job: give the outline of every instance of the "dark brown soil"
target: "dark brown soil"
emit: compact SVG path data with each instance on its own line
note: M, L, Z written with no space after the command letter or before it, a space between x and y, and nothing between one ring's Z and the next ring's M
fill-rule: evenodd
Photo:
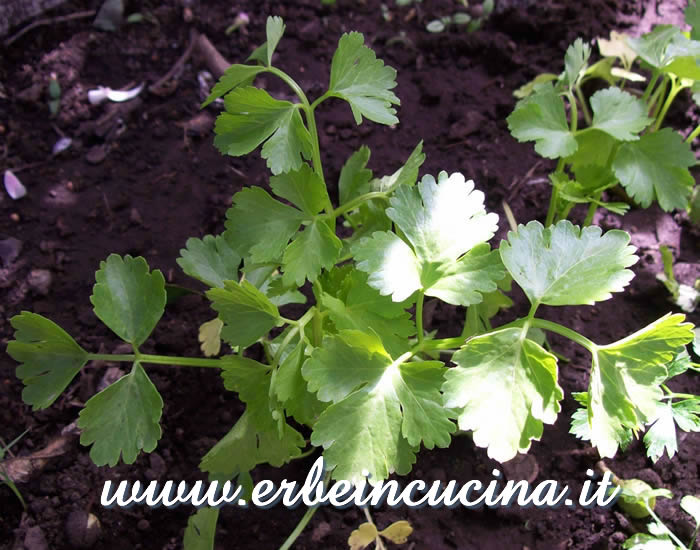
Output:
M201 98L196 74L205 67L196 57L188 61L171 96L145 93L113 124L97 122L111 107L88 105L85 91L100 84L119 88L157 80L169 70L187 46L192 26L207 35L229 61L241 61L264 40L265 19L269 14L283 15L288 28L276 59L315 98L325 87L334 46L343 31L360 30L380 57L398 70L401 123L395 129L366 123L356 128L346 104L330 103L318 114L327 180L335 181L346 158L364 142L372 148L371 167L379 175L394 172L421 138L428 158L420 174L461 171L486 193L489 209L503 214L502 201L507 201L519 222L543 218L547 207L549 163L540 163L531 146L514 142L504 121L514 106L512 91L541 71L560 71L566 46L578 36L587 39L651 22L656 2L629 0L500 2L498 12L480 32L427 34L425 22L455 10L456 2L425 0L411 8L399 8L387 0L393 19L384 21L378 0L342 1L330 7L313 0L194 2L192 23L184 22L180 1L129 2L126 10L153 14L159 24L130 24L115 33L98 32L87 19L39 27L0 52L0 158L28 187L28 196L14 202L0 189L0 240L13 236L23 244L16 259L0 259L0 348L13 337L8 318L26 309L51 317L90 351L113 352L120 342L93 315L89 300L96 268L111 253L142 255L171 282L191 285L174 262L188 237L220 232L232 194L245 185L266 185L268 173L257 152L241 159L224 158L213 148L210 130L185 133L183 125L198 115ZM190 510L103 509L98 501L104 479L196 479L199 459L234 423L242 408L214 371L151 366L148 371L164 399L163 437L156 452L141 455L135 464L97 469L74 437L63 455L51 459L40 473L18 487L29 505L25 512L8 488L0 485L0 549L72 549L65 520L73 510L92 511L102 523L102 536L92 549L178 549ZM463 549L613 549L636 528L613 509L513 509L502 510L426 509L380 509L373 513L380 528L397 519L408 519L416 529L406 548ZM641 252L636 277L627 293L593 307L545 309L544 314L604 344L636 330L673 308L654 275L661 271L658 244L672 244L686 282L698 277L699 237L681 215L672 216L653 209L599 218L601 226L627 228ZM28 428L29 432L11 451L21 456L40 450L72 423L108 367L89 368L51 408L34 413L23 403L13 361L3 352L0 356L0 436L7 443ZM567 395L560 418L531 449L541 479L555 479L577 491L598 457L568 433L568 419L576 406L570 392L586 389L589 365L586 354L555 339L554 346L571 360L560 365L561 382ZM683 537L692 527L678 509L680 495L699 492L700 435L683 435L678 456L651 464L639 443L608 464L622 476L636 476L672 490L676 498L659 503L657 510ZM267 510L224 509L220 518L216 548L278 548L305 511L278 507ZM213 315L204 299L191 295L170 306L145 351L198 356L197 326ZM491 479L492 461L466 437L458 437L448 450L423 451L411 476L431 480ZM364 520L361 511L321 509L294 548L344 549L351 530ZM459 333L460 317L448 307L435 308L431 325L445 335ZM50 72L56 72L63 89L61 112L49 118L45 86ZM303 477L315 456L275 472L261 467L254 478ZM685 96L670 119L684 133L698 116ZM223 34L239 10L251 16L246 33ZM98 7L102 2L73 0L54 13L61 15ZM686 374L674 387L700 394L700 377ZM51 272L50 288L39 288L29 275L38 268ZM50 152L62 133L73 138L73 147L54 157ZM677 15L679 2L663 2L661 9Z

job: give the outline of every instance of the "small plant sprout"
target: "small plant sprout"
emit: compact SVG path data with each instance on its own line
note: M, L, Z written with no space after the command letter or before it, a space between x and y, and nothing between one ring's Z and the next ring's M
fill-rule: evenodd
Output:
M379 531L372 520L369 510L365 507L363 509L368 521L360 525L357 529L353 530L348 540L349 550L362 550L374 542L376 550L387 550L383 540L385 539L395 544L402 544L406 543L413 529L408 521L400 520L393 523L384 529Z
M577 204L589 205L584 225L590 225L597 209L602 207L616 214L625 214L631 201L646 208L656 201L664 211L690 210L694 179L688 170L697 163L689 145L700 132L700 125L685 139L664 124L669 108L683 89L700 90L700 69L696 62L700 57L700 18L697 6L693 1L685 11L686 23L693 28L689 37L674 25L660 25L640 38L632 38L620 33L612 33L610 39L598 39L598 48L602 58L592 63L592 46L579 38L566 51L563 72L559 75L548 73L540 75L514 93L520 100L507 121L512 135L521 142L534 142L536 152L545 158L557 160L556 169L549 175L552 191L545 226L567 217ZM594 78L608 85L585 98L583 85ZM610 190L629 196L625 201L605 202L602 195ZM641 72L633 71L635 61L640 64ZM700 95L696 92L692 97L698 103Z
M590 353L590 382L576 397L581 406L572 419L572 433L594 445L602 457L612 457L673 407L673 421L685 430L697 415L698 397L667 393L667 380L688 368L674 362L694 338L693 327L681 314L667 314L617 342L598 344L572 329L537 316L541 306L591 306L625 290L638 257L625 231L576 226L564 219L547 226L535 221L516 226L495 248L489 243L498 230L499 216L486 210L484 193L460 172L418 175L425 158L419 142L402 167L382 167L385 173L375 175L368 167L370 148L360 146L339 169L337 192L330 193L323 160L336 158L320 150L316 120L317 108L330 98L339 99L355 123L397 124L396 71L377 58L358 31L342 34L332 59L327 89L312 99L291 75L271 63L286 27L280 17L266 19L267 41L252 53L247 64L232 64L213 88L204 107L223 97L224 110L216 119L214 144L223 154L242 157L258 149L271 172L268 189L248 186L234 195L223 233L188 239L177 260L184 273L204 283L215 318L204 319L198 335L205 357L174 357L145 353L167 303L164 277L141 257L111 255L99 265L91 299L96 316L134 351L116 355L89 352L50 319L25 311L10 320L16 332L7 352L20 364L15 371L24 384L23 400L36 410L51 406L81 370L97 359L130 363L130 372L88 400L79 416L82 441L96 465L132 464L140 453L154 451L161 436L162 397L148 375L150 364L217 369L227 391L235 392L246 408L224 437L203 456L199 468L213 479L233 480L250 489L257 465L279 466L310 453L323 453L327 479L373 483L410 472L421 449L446 448L458 430L471 431L474 443L500 462L526 452L558 418L563 397L557 356L543 347L543 334L552 332L571 340ZM440 338L424 314L426 299L464 308L464 325L459 337ZM219 509L203 508L191 517L185 534L185 549L212 548ZM350 538L350 546L405 538L411 528L402 522L379 532L371 521ZM491 325L497 312L513 303L506 294L514 283L522 289L531 307L526 315L498 328ZM552 133L530 132L551 152L579 143L570 130ZM278 99L254 83L257 75L280 78L296 99ZM552 86L538 91L527 110L538 116L561 99ZM636 110L635 103L618 90L599 109ZM639 125L644 113L618 125L605 122L605 129L627 138ZM280 548L289 549L318 508L312 506ZM676 448L655 438L654 457ZM569 69L575 84L583 64Z
M665 244L659 247L664 268L663 273L657 275L657 277L664 285L670 294L673 302L683 311L690 313L694 311L700 303L700 279L697 278L693 286L684 284L677 281L674 274L673 257L671 250Z
M11 442L7 445L0 437L0 484L6 484L20 502L25 510L27 509L26 503L15 483L8 474L2 462L7 454L10 453L10 449L22 439L27 434L29 430L26 430Z

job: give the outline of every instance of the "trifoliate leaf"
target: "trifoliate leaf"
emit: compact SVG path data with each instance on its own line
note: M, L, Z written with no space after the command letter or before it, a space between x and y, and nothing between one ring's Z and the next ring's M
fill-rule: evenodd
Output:
M649 207L654 198L665 211L676 209L687 210L694 183L694 179L687 168L695 165L696 161L688 143L684 142L681 136L670 128L662 128L661 130L643 135L638 141L623 144L617 154L613 163L614 172L628 193L644 208Z
M302 231L286 249L283 258L283 284L287 286L294 284L301 287L306 279L312 282L316 280L322 269L330 269L339 258L342 247L342 242L328 226L324 220L316 219Z
M106 260L100 263L100 269L95 273L96 281L91 298L95 313L115 334L125 341L138 347L147 339L163 314L166 301L165 281L161 272L157 269L150 273L145 259L141 257L133 258L129 255L123 258L112 253Z
M700 498L690 495L686 495L681 499L680 504L681 508L690 515L694 520L696 524L700 524Z
M207 235L201 239L191 238L186 241L186 248L180 250L180 256L177 260L178 264L186 274L212 287L224 287L224 280L237 280L241 257L229 241L230 233L216 236Z
M391 106L400 104L399 100L391 90L396 86L396 71L377 58L374 52L364 44L364 36L356 31L342 36L333 57L328 95L346 100L350 105L356 123L360 125L363 116L375 122L388 125L399 123L395 115L396 110Z
M326 189L324 184L319 175L315 173L307 163L303 163L300 169L284 174L270 178L270 186L275 194L287 200L304 212L307 216L312 217L319 213L325 207L326 193Z
M591 96L590 101L593 114L592 127L596 128L609 134L620 141L633 141L639 139L638 134L654 120L646 116L648 108L643 101L616 87L611 87L599 91Z
M459 427L463 430L474 430L473 438L476 445L487 448L489 457L504 462L529 449L532 440L539 440L543 432L543 423L553 424L561 408L559 403L563 397L563 392L558 384L557 364L556 357L531 340L522 337L522 328L509 328L474 337L452 357L457 367L448 370L443 388L446 407L457 409Z
M628 37L626 40L627 44L635 51L637 55L654 68L660 69L670 60L666 54L666 50L669 44L680 35L681 32L679 28L673 25L668 24L666 25L658 25L650 32L645 34L638 38Z
M401 520L393 523L391 525L379 532L379 535L396 544L404 544L413 531L413 529L409 522L405 520Z
M221 334L224 324L219 318L215 318L206 322L205 322L200 326L198 334L198 340L200 343L200 349L206 357L211 357L216 356L220 353L221 345Z
M401 302L419 289L427 295L438 297L454 305L470 305L482 301L482 294L496 290L496 282L505 276L496 254L489 253L489 246L483 243L492 237L497 228L497 214L486 214L483 204L484 196L481 191L475 191L473 181L467 181L458 172L448 177L447 172L440 172L437 183L432 176L425 176L417 187L400 186L390 200L391 207L386 212L411 243L412 247L393 233L375 232L371 238L361 240L353 248L358 269L369 273L368 283L383 295L391 294L394 301Z
M216 122L214 144L222 153L234 156L240 156L249 153L265 142L261 153L272 173L276 174L301 169L302 157L311 159L311 137L300 115L298 106L288 101L277 100L273 98L264 90L249 86L239 86L226 95L224 102L226 111L219 115Z
M226 231L224 235L240 254L244 256L250 255L252 261L256 263L262 263L279 260L287 244L296 232L305 217L301 212L274 199L265 191L257 187L243 189L235 195L233 200L234 204L227 212ZM261 239L262 234L265 238Z
M334 402L321 415L315 425L311 438L312 444L325 446L324 457L329 467L334 469L334 479L360 480L364 469L371 475L371 482L382 480L394 471L400 473L410 467L415 454L414 448L422 442L426 448L446 447L455 428L442 404L440 390L445 370L441 362L403 362L390 357L377 337L367 332L347 330L324 338L323 347L315 349L311 357L304 365L302 373L311 391L317 391L320 400Z
M602 457L613 457L620 444L627 439L627 431L638 432L657 414L658 402L663 395L660 385L667 377L666 364L693 338L692 325L683 322L684 315L667 315L624 339L605 346L598 346L593 350L592 365L588 394L587 410L592 444L597 447Z
M115 466L121 457L125 464L132 464L140 451L150 452L154 450L161 436L160 419L162 413L163 403L161 396L139 363L135 362L130 373L91 398L80 413L77 425L82 431L79 442L83 445L93 445L90 451L90 457L97 466L107 465Z
M285 27L282 17L276 16L268 16L266 23L266 45L267 65L271 66L272 55L284 33Z
M589 44L584 42L581 38L577 38L574 43L568 47L565 56L565 78L564 82L570 89L576 86L577 82L587 67L591 52L591 48Z
M13 359L21 363L16 370L16 374L23 382L25 386L21 398L35 410L46 408L53 403L87 362L88 354L68 333L47 318L31 312L24 311L19 315L12 317L10 322L15 331L15 339L8 343L7 352Z
M208 96L201 106L202 109L207 106L215 100L223 96L230 91L241 85L248 85L252 82L256 75L265 70L265 68L260 66L234 64L227 69L213 88Z
M369 192L369 183L372 178L372 171L366 167L370 157L370 149L366 146L362 146L359 150L355 151L344 164L341 170L338 185L339 189L340 205L345 204L350 200L363 194Z
M212 302L212 307L219 315L224 324L221 335L224 340L233 346L249 347L278 323L279 317L279 311L267 298L264 294L247 281L243 281L240 285L237 281L226 281L224 289L210 289L206 294Z
M203 458L199 466L202 471L229 479L239 474L251 471L258 465L267 463L275 467L280 467L291 459L299 456L304 445L304 437L288 424L284 423L281 437L277 428L271 421L267 430L259 430L251 420L250 404L246 410L233 427Z
M526 226L520 225L515 233L509 232L507 241L501 241L500 252L503 263L515 281L521 286L532 303L552 305L589 305L611 298L611 293L622 291L635 274L626 268L637 262L633 247L628 245L631 237L624 231L612 230L603 235L600 227L592 226L581 229L567 220L563 220L545 229L538 221L531 221Z
M577 150L577 141L569 129L563 100L551 84L547 83L539 86L534 94L518 102L515 109L507 119L509 129L512 135L520 142L529 141L535 141L535 150L542 156L548 158L568 157Z
M352 531L350 536L348 539L348 543L350 550L362 550L375 541L378 535L377 527L372 523L366 522L361 524L358 528Z
M392 355L397 356L406 351L408 337L415 334L415 327L405 309L409 304L393 302L388 296L383 296L376 290L367 284L367 275L355 270L346 276L342 284L334 296L325 292L321 295L320 302L338 330L351 329L360 331L370 329L377 333L386 349Z
M183 547L189 550L212 550L214 546L216 530L216 526L220 508L202 507L188 519L188 521L183 540Z
M576 135L576 140L578 147L573 155L565 159L565 164L570 164L575 172L583 166L589 166L594 165L608 168L607 162L614 146L619 142L610 135L594 128Z

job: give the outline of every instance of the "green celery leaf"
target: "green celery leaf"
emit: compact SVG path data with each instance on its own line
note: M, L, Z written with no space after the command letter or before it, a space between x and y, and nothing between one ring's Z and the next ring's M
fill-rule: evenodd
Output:
M212 307L219 315L224 324L221 335L224 340L233 346L249 347L278 323L279 319L279 311L264 294L247 281L240 283L233 281L226 281L223 289L216 288L207 291L206 295L212 302Z
M215 540L216 528L220 508L202 507L189 517L183 540L183 548L190 550L213 550Z
M681 508L693 518L696 524L696 525L700 525L700 498L690 495L686 495L681 499L680 504Z
M306 358L304 353L305 343L297 339L297 344L293 349L280 363L279 368L273 375L271 384L277 398L284 407L288 414L292 416L297 422L307 425L313 425L322 411L326 408L327 404L321 402L317 399L316 395L308 390L307 384L302 375L302 366Z
M581 229L567 220L563 220L545 229L538 221L531 221L525 226L519 224L517 232L508 232L508 241L501 241L500 252L503 263L515 281L523 288L531 303L554 305L588 305L611 298L611 293L622 291L634 275L628 268L639 259L634 254L635 248L629 245L630 237L625 231L611 230L603 235L600 227L592 226Z
M576 152L577 142L568 125L563 99L555 90L551 83L539 85L535 93L519 101L514 110L507 119L509 129L512 135L520 142L529 141L535 141L535 150L542 156L548 158L568 157Z
M448 177L447 172L440 172L437 183L432 176L425 175L417 187L399 186L390 200L391 207L385 212L411 243L412 247L393 233L379 232L358 242L353 249L358 268L369 274L368 283L383 295L391 294L394 301L402 302L417 290L422 290L426 295L435 296L455 305L468 305L481 302L482 294L496 290L496 282L505 276L496 253L490 253L485 241L491 239L497 228L497 215L485 212L483 192L474 190L474 181L467 181L458 172Z
M696 397L674 402L672 406L673 416L675 422L680 429L687 432L700 432L700 397Z
M448 446L455 427L448 417L449 411L443 407L440 389L444 379L445 367L440 361L404 363L402 359L395 360L387 353L378 337L368 332L345 330L336 335L324 337L323 346L314 350L312 357L303 365L302 372L310 391L317 391L320 400L333 402L321 415L315 425L311 438L312 444L325 446L324 457L329 467L334 469L334 479L360 480L365 470L370 473L372 483L384 479L392 472L406 473L413 461L416 447L422 442L428 448Z
M240 156L249 153L265 141L261 153L271 171L275 174L301 169L302 156L307 159L311 158L311 137L300 115L298 105L289 102L274 99L264 90L249 86L236 88L225 96L225 110L216 120L214 145L223 153L234 156Z
M656 418L652 420L653 423L644 436L644 442L647 448L647 456L655 463L666 451L670 459L674 456L678 449L677 445L675 424L673 414L673 408L670 402L658 405L657 410Z
M678 550L678 548L666 535L654 536L643 533L636 533L625 541L622 548L628 550Z
M666 51L670 43L678 37L681 32L679 28L673 25L668 24L666 25L658 25L650 32L645 34L638 38L628 37L626 40L627 44L636 52L638 56L654 68L661 69L669 61Z
M165 280L159 269L149 273L149 267L143 257L132 258L129 254L123 258L113 253L106 260L100 263L100 269L95 273L96 280L90 300L94 307L95 314L120 338L138 347L146 340L160 319L164 311L166 301Z
M613 457L619 445L627 439L629 430L636 433L657 414L658 401L664 396L660 386L667 378L666 364L693 338L692 325L684 322L684 315L667 315L624 339L605 346L598 346L594 349L587 404L591 443L597 447L602 457Z
M12 317L10 322L15 331L15 339L8 343L7 352L12 358L22 364L16 368L16 374L23 382L25 386L21 398L35 410L46 408L53 403L87 362L88 354L72 337L56 324L43 316L30 312L24 311L19 315Z
M473 438L476 445L487 448L490 457L502 462L512 459L519 452L527 452L533 439L539 440L543 432L543 423L554 424L561 407L559 403L563 397L563 392L558 384L557 363L556 357L531 340L522 337L522 328L507 328L473 338L452 357L457 367L448 370L443 388L446 407L457 409L459 427L463 430L474 430Z
M356 123L360 125L363 116L375 122L387 125L399 123L391 104L400 104L399 98L391 91L396 85L396 71L379 60L371 49L364 45L364 36L357 32L343 34L333 56L328 95L346 100L350 105Z
M283 284L287 286L294 284L300 286L304 284L304 280L307 279L312 282L316 280L322 269L330 269L338 259L342 248L342 242L328 226L324 220L316 219L301 232L285 250L283 260Z
M291 303L297 303L301 304L306 303L306 297L295 288L291 289L282 284L282 276L274 265L258 265L245 262L243 270L245 279L267 296L271 303L278 307L278 308Z
M623 144L617 154L613 163L613 170L628 193L643 207L649 207L654 198L665 211L676 209L687 210L695 179L687 169L697 163L688 143L684 142L681 136L670 128L664 128L656 132L644 134L638 141Z
M288 424L284 423L282 436L271 421L266 430L260 430L251 420L250 405L232 428L215 446L211 448L203 458L199 466L201 470L212 475L222 476L228 479L250 471L260 464L269 464L274 467L280 467L291 459L299 456L304 445L304 439L302 435Z
M294 236L305 217L301 212L272 198L266 191L257 187L251 187L236 193L233 199L234 205L227 212L226 231L224 235L236 250L244 256L250 255L252 261L256 263L262 263L279 260L290 239Z
M689 0L688 4L684 12L684 17L685 21L691 28L690 38L693 40L700 40L700 5L694 0Z
M351 329L360 331L370 329L377 333L388 352L395 357L406 351L408 343L408 337L414 335L416 331L415 326L405 308L410 304L393 302L389 297L383 296L376 290L368 285L366 274L356 270L350 272L345 278L337 292L333 295L323 292L319 301L328 312L331 319L338 330Z
M391 175L374 179L370 181L370 191L378 191L388 193L392 192L401 185L413 186L417 180L419 169L424 162L426 157L422 150L423 144L422 139L414 149L403 166L396 171Z
M266 46L267 65L271 66L272 55L284 33L285 27L282 17L276 16L268 16L266 23Z
M275 194L287 200L296 206L308 216L313 217L324 209L326 198L326 189L322 180L311 168L307 163L303 163L300 169L287 173L276 176L270 177L270 186Z
M633 141L639 139L638 134L654 120L646 116L647 108L644 102L631 94L616 87L612 87L598 91L589 99L593 113L592 127L605 132L621 141Z
M566 159L565 164L571 164L574 171L577 171L581 166L595 165L603 167L607 167L607 162L610 155L618 141L610 135L602 131L593 128L576 135L577 147L576 152L571 156Z
M631 68L632 64L636 58L638 56L627 43L627 39L629 39L629 35L615 31L611 31L609 40L601 38L597 39L601 56L609 57L615 57L621 60L623 66L627 69Z
M235 88L241 85L249 85L257 74L258 74L266 69L260 66L234 64L227 69L213 88L208 96L201 106L202 109L207 106L215 100L223 96Z
M230 233L216 236L206 235L201 239L191 238L187 240L185 249L181 249L177 262L186 274L212 287L224 287L224 280L237 280L241 257L229 241Z
M140 450L150 452L154 450L161 436L160 419L162 414L163 404L162 398L140 364L135 362L131 372L89 399L79 416L77 425L81 430L80 443L84 445L94 444L90 451L90 457L97 466L107 465L115 466L121 456L125 464L131 464L135 461Z
M584 42L581 38L577 38L574 43L568 47L565 56L565 63L564 82L570 89L576 86L577 82L586 70L591 53L591 48L589 44Z
M372 178L372 171L366 167L370 157L370 149L363 145L360 149L354 152L345 163L341 169L338 186L339 190L340 204L343 205L352 199L369 192L369 183Z

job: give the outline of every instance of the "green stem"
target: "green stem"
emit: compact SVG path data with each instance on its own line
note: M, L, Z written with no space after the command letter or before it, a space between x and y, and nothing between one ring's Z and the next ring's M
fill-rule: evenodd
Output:
M315 106L321 102L315 101L312 107L309 103L308 98L296 81L283 71L271 66L268 71L282 79L294 92L301 102L301 106L305 113L308 129L311 136L312 154L312 163L314 171L320 177L324 184L325 194L324 198L326 203L325 211L330 214L333 210L333 206L329 196L325 180L320 153L320 148L318 134L314 112Z
M592 120L591 115L581 90L580 86L576 86L575 91L576 96L581 104L581 108L583 116L587 126L591 126Z
M417 344L419 347L422 346L424 337L423 320L424 291L419 291L416 307L416 314L415 312L417 331Z
M379 534L376 535L375 542L375 550L386 550L386 546L384 544ZM376 527L376 524L374 523L368 508L367 506L363 507L363 511L368 522Z
M300 329L299 324L290 330L283 340L278 350L274 357L274 360L272 364L273 368L279 365L281 358L282 354L291 340L296 336Z
M303 531L316 512L320 506L316 506L308 509L295 528L285 541L282 546L280 546L279 550L288 550L292 547L296 540Z
M664 526L666 530L666 534L678 545L681 550L689 550L676 536L662 521L655 513L651 507L649 506L648 501L645 499L643 499L644 505L652 518L659 524Z
M375 199L388 199L388 195L386 192L377 191L371 192L359 196L333 210L328 216L335 218L358 207L358 206L367 201Z
M680 91L686 87L686 86L679 82L679 80L672 76L671 79L671 89L661 111L658 116L654 127L654 131L657 131L660 127L669 109L675 98Z
M700 126L699 124L688 137L686 140L686 143L692 143L693 140L700 135Z
M568 338L586 349L592 353L595 353L597 346L596 344L582 335L575 331L557 323L537 318L532 319L532 326L536 327L556 333Z
M655 71L646 88L642 96L643 101L647 102L649 106L648 101L651 95L651 93L658 80L660 76L659 72Z
M198 367L217 368L222 368L222 359L217 359L170 356L143 354L114 354L100 354L88 353L88 360L133 362L137 360L142 363L161 364L165 365Z
M578 111L577 104L576 100L574 96L571 92L567 92L566 96L569 102L571 114L570 131L574 134L576 133L578 126Z
M590 202L587 214L582 226L586 227L590 226L593 220L596 210L597 212L598 203L600 200L602 195L602 191L596 194L596 202Z
M553 184L552 192L549 205L546 219L545 223L545 227L549 227L553 222L556 211L556 205L558 201L558 188ZM556 168L555 173L559 173L563 171L564 165L564 159L560 157Z

